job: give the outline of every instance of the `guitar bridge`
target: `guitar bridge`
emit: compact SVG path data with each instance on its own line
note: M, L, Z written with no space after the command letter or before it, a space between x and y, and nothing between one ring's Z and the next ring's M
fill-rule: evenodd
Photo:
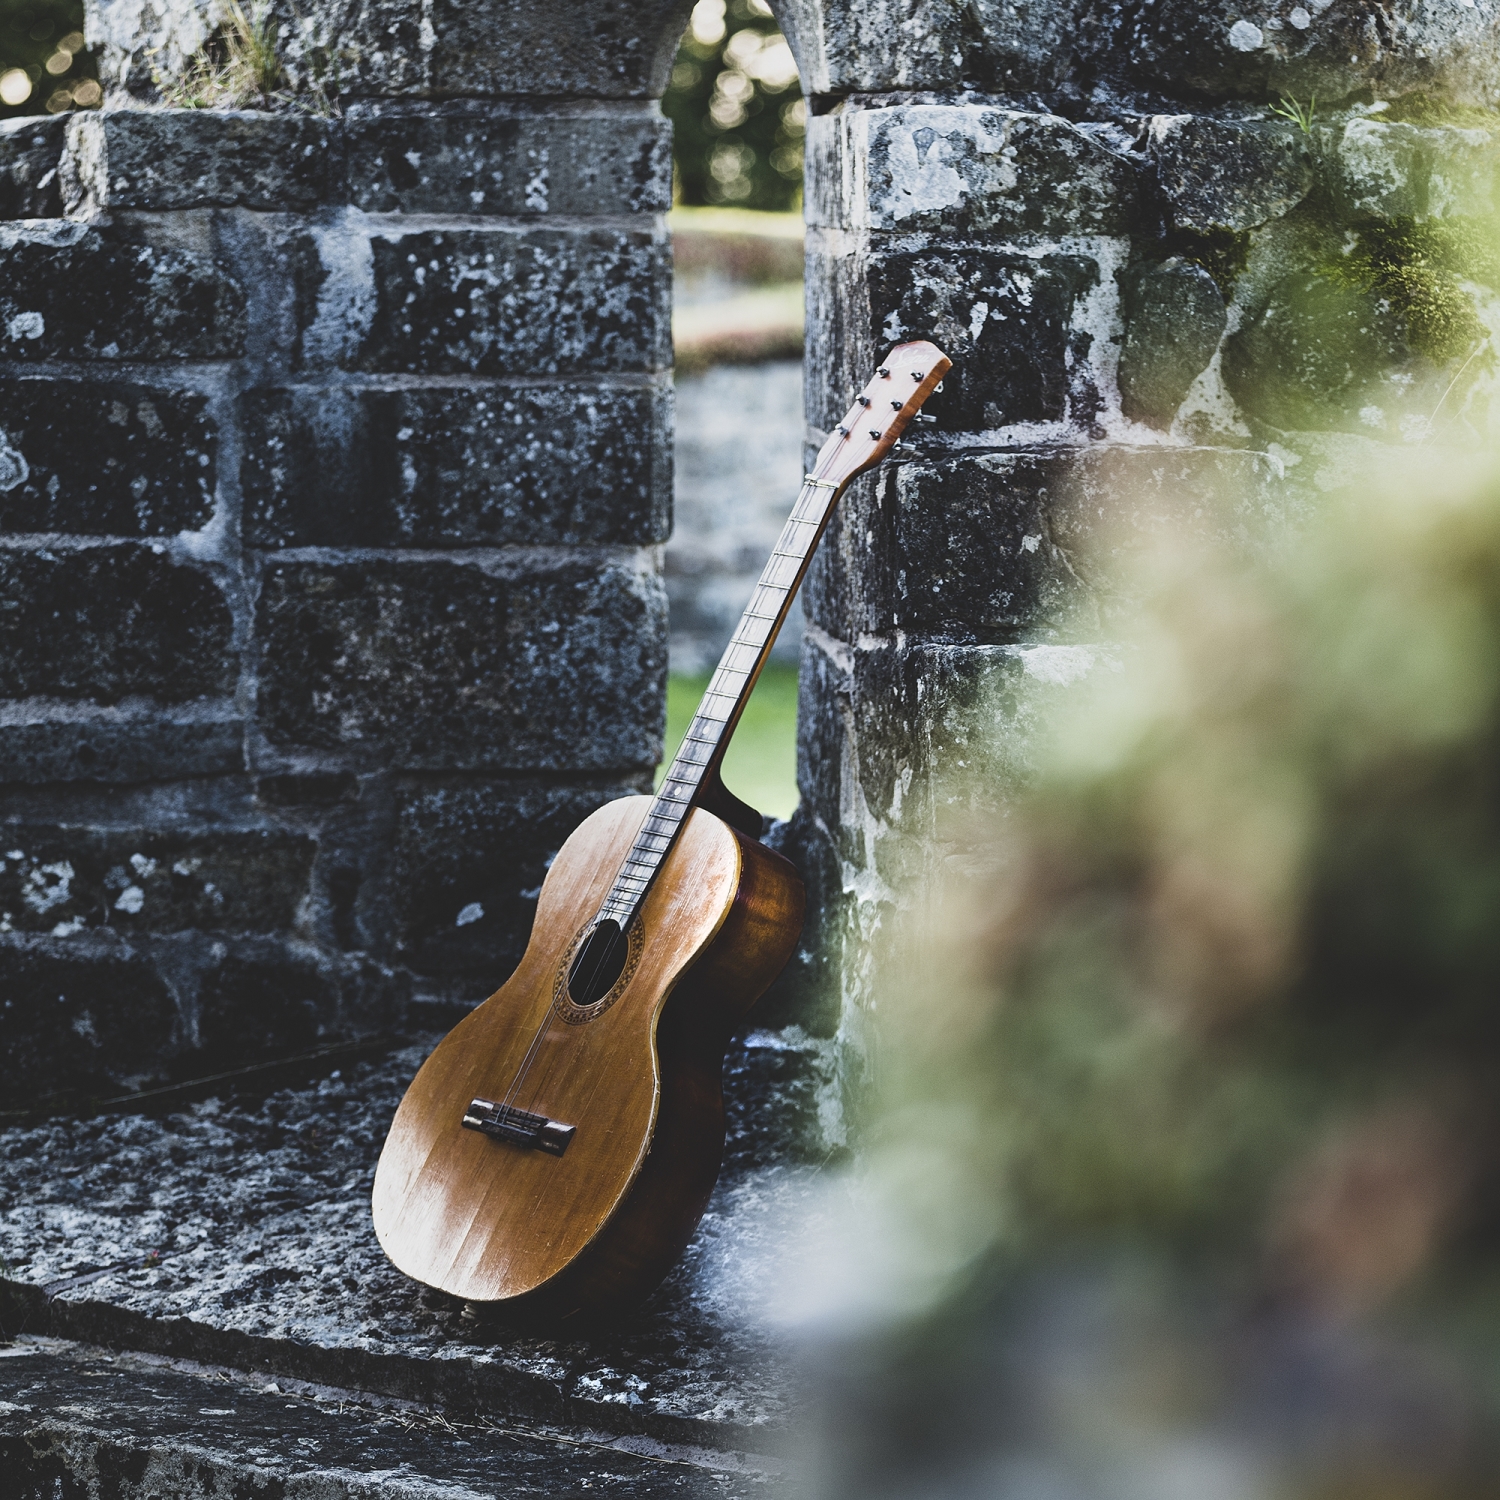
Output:
M473 1098L461 1122L464 1127L525 1148L539 1150L555 1156L562 1156L576 1131L576 1126L563 1124L543 1116L482 1098Z

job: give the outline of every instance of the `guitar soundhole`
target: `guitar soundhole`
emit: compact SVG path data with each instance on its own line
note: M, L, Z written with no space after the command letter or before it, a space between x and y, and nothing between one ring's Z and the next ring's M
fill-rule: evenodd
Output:
M573 1004L581 1009L592 1006L608 994L622 974L629 954L629 944L619 925L612 920L605 920L596 926L577 953L569 973L568 994Z

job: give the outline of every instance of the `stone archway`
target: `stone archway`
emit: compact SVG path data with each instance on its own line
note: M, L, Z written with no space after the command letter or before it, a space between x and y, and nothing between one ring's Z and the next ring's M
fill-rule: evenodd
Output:
M384 1026L409 985L434 1018L452 1014L515 950L546 852L593 802L645 781L656 753L665 619L655 550L666 528L668 144L655 104L687 4L454 7L323 5L277 9L290 80L341 94L343 117L117 108L5 134L6 201L33 218L0 227L0 451L8 621L0 665L0 772L10 790L1 946L38 1078L144 1078L197 1049L259 1047L232 1025L236 1000L274 985L299 998L266 1035L322 1036ZM1108 628L1107 596L1073 565L1095 517L1128 492L1145 530L1236 512L1275 520L1315 501L1322 475L1408 439L1402 392L1449 380L1464 352L1427 344L1401 307L1339 368L1292 357L1341 306L1357 321L1376 288L1324 295L1318 256L1381 229L1383 254L1469 213L1493 189L1496 21L1480 9L1404 7L1383 30L1358 0L1275 6L1259 19L1182 0L1137 11L1083 1L895 0L862 7L784 0L776 8L810 95L807 418L814 441L889 338L931 335L959 359L934 430L850 495L810 580L802 690L802 810L791 834L824 914L778 1012L857 1047L868 943L907 879L943 853L943 770L984 747L990 796L1025 772L1028 694L1063 692ZM115 105L139 104L203 37L204 8L101 3L89 21ZM1480 426L1491 396L1477 365L1461 393ZM1469 281L1476 328L1493 311Z

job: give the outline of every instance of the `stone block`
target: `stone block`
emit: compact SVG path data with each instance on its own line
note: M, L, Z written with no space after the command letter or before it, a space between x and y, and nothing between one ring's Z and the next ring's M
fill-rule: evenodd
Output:
M1138 12L1127 46L1131 69L1137 77L1180 94L1271 100L1282 94L1332 103L1369 90L1378 98L1392 98L1416 90L1478 104L1494 104L1497 94L1500 31L1492 14L1475 6L1426 4L1421 0L1403 0L1377 12L1366 5L1319 0L1249 15L1236 0L1165 0Z
M807 603L810 618L831 637L848 642L897 634L979 644L1100 639L1116 624L1120 585L1110 580L1120 554L1187 531L1206 530L1220 539L1275 537L1294 509L1275 460L1251 450L1111 445L926 457L888 467L864 500L838 515L826 539Z
M263 730L272 745L341 749L355 756L378 753L395 765L415 768L574 769L650 768L659 757L666 630L664 595L658 577L584 559L563 560L552 570L503 579L471 564L351 558L347 563L273 562L266 567L258 610L263 648L259 704Z
M231 359L242 352L245 334L244 293L207 249L131 237L124 231L72 222L45 221L33 224L0 225L0 360L98 359L102 360Z
M604 99L652 99L662 92L683 25L682 5L671 0L635 4L622 0L588 0L559 14L512 0L482 9L453 0L423 6L415 0L382 0L370 5L323 4L312 10L312 24L304 29L297 17L306 13L289 0L276 0L291 60L303 70L314 70L336 57L340 87L356 96L411 95L444 99L517 96Z
M1070 455L1046 452L982 454L950 460L902 465L895 470L883 516L892 542L893 588L889 594L890 623L901 629L985 642L1012 640L1028 630L1056 628L1081 609L1087 618L1092 601L1053 544L1049 527L1051 512L1067 486Z
M88 941L31 938L0 934L0 1076L6 1080L7 1107L16 1108L47 1093L77 1091L110 1094L159 1082L173 1053L183 1044L183 1027L176 1004L161 977L149 962L123 947L101 939Z
M1137 191L1134 165L1069 122L1058 117L978 106L910 105L896 108L849 110L811 118L808 131L810 223L848 229L945 231L956 234L1125 234L1135 220Z
M989 644L913 639L869 642L829 652L812 643L804 660L804 690L814 704L837 704L837 713L804 717L799 724L799 777L806 811L833 839L842 895L887 912L934 871L935 861L955 852L999 814L1030 776L1042 726L1059 693L1111 662L1109 650L1090 643ZM857 969L868 959L869 924L844 935L845 961Z
M1500 136L1485 130L1448 127L1428 128L1361 115L1320 132L1327 181L1340 217L1426 218L1450 215L1481 215L1493 212L1497 201L1497 174L1500 170Z
M194 1048L177 1066L196 1075L291 1055L352 1036L389 1034L400 1027L405 989L391 973L358 958L334 962L308 945L268 936L239 938L213 947L210 964L200 975L194 1009Z
M558 214L578 215L662 213L671 206L670 125L653 110L611 111L600 105L537 112L465 102L441 109L354 104L345 118L350 198L355 206L367 212L521 215Z
M0 783L34 783L88 781L127 783L151 781L166 777L206 777L239 772L244 763L244 727L230 702L209 705L206 716L184 718L180 712L124 712L109 709L79 712L75 705L40 707L28 715L13 708L0 723Z
M670 529L671 464L669 395L665 390L558 386L521 391L512 385L357 390L316 386L250 391L241 398L245 437L241 473L247 546L447 546L570 543L644 544L665 541Z
M1431 132L1429 139L1431 150L1425 214L1431 217L1492 215L1500 205L1500 130L1482 130L1445 127Z
M51 825L9 820L0 823L0 930L66 935L87 929L108 929L120 934L198 930L221 932L269 932L292 927L305 894L316 846L309 836L267 828L197 830Z
M521 780L439 785L410 782L396 792L397 823L390 899L400 960L418 974L471 980L471 999L482 1000L504 980L519 959L529 933L542 880L557 850L582 820L607 801L648 789L649 777L638 776L634 785L623 782L568 786Z
M0 698L40 697L110 704L141 695L165 704L231 694L238 679L238 662L232 650L232 619L225 597L210 575L137 545L119 544L71 550L0 550Z
M972 22L961 0L885 0L879 4L851 6L839 0L787 0L777 7L777 19L792 46L804 91L813 95L896 90L953 90L965 84L972 45Z
M58 217L61 212L60 169L67 115L0 119L0 219L37 219Z
M0 531L131 536L167 535L204 529L213 516L217 435L203 395L118 381L13 378L0 383Z
M1125 299L1125 335L1117 371L1124 415L1167 430L1194 380L1209 364L1227 325L1227 312L1221 292L1212 277L1201 267L1174 257L1144 270L1129 283Z
M972 641L1012 640L1028 629L1055 629L1081 608L1086 617L1093 599L1054 548L1048 531L1051 511L1066 489L1071 450L1042 450L920 460L889 467L857 503L839 515L822 547L828 558L819 564L806 606L814 622L836 639L850 642L907 630Z
M1150 121L1149 148L1168 216L1175 229L1198 233L1249 230L1290 211L1307 196L1316 179L1309 140L1292 125L1215 120L1201 115L1158 115Z
M1076 87L1079 70L1094 71L1109 29L1108 9L1088 0L971 0L970 8L983 50L967 59L970 68L980 71L994 92L1013 94L1032 89L1047 91Z
M265 13L277 33L277 53L290 83L308 91L313 83L335 97L365 98L407 95L426 98L541 97L648 100L661 94L684 22L681 0L654 0L638 5L623 0L584 0L559 13L510 0L481 9L452 0L369 0L355 5L343 0L272 0ZM144 6L126 0L100 0L91 10L88 34L106 82L146 100L156 97L157 77L180 78L218 21L218 13L202 0Z
M333 121L302 114L269 114L242 110L158 109L85 112L72 116L68 131L68 153L64 163L65 205L69 214L86 215L108 210L157 210L238 207L261 210L308 210L343 184L337 127Z
M843 415L852 392L864 385L878 357L895 342L930 338L955 361L942 394L934 395L923 409L948 430L970 431L1066 419L1073 404L1073 324L1077 299L1099 280L1097 263L1085 256L1054 253L1032 257L978 243L874 243L861 255L841 255L839 247L815 233L809 241L810 419L826 430Z
M1276 428L1351 431L1374 437L1420 435L1449 382L1444 372L1411 352L1404 320L1377 291L1364 292L1309 271L1285 277L1271 288L1265 303L1226 341L1222 371L1230 392L1247 412Z
M371 320L354 361L366 371L503 375L522 382L529 375L603 371L655 371L670 365L670 244L654 231L610 230L497 229L393 233L373 239L373 304Z

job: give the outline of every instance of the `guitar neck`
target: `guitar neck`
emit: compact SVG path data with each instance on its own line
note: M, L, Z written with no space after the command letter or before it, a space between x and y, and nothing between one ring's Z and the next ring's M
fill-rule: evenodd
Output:
M710 786L818 542L844 489L855 475L874 466L892 447L951 364L933 344L917 341L893 349L838 428L823 445L749 603L723 655L678 752L599 914L599 921L613 920L623 929L631 922L690 811Z
M750 600L716 668L681 745L645 819L635 845L620 872L600 915L626 926L675 838L681 823L712 773L716 772L834 508L846 484L808 476Z

